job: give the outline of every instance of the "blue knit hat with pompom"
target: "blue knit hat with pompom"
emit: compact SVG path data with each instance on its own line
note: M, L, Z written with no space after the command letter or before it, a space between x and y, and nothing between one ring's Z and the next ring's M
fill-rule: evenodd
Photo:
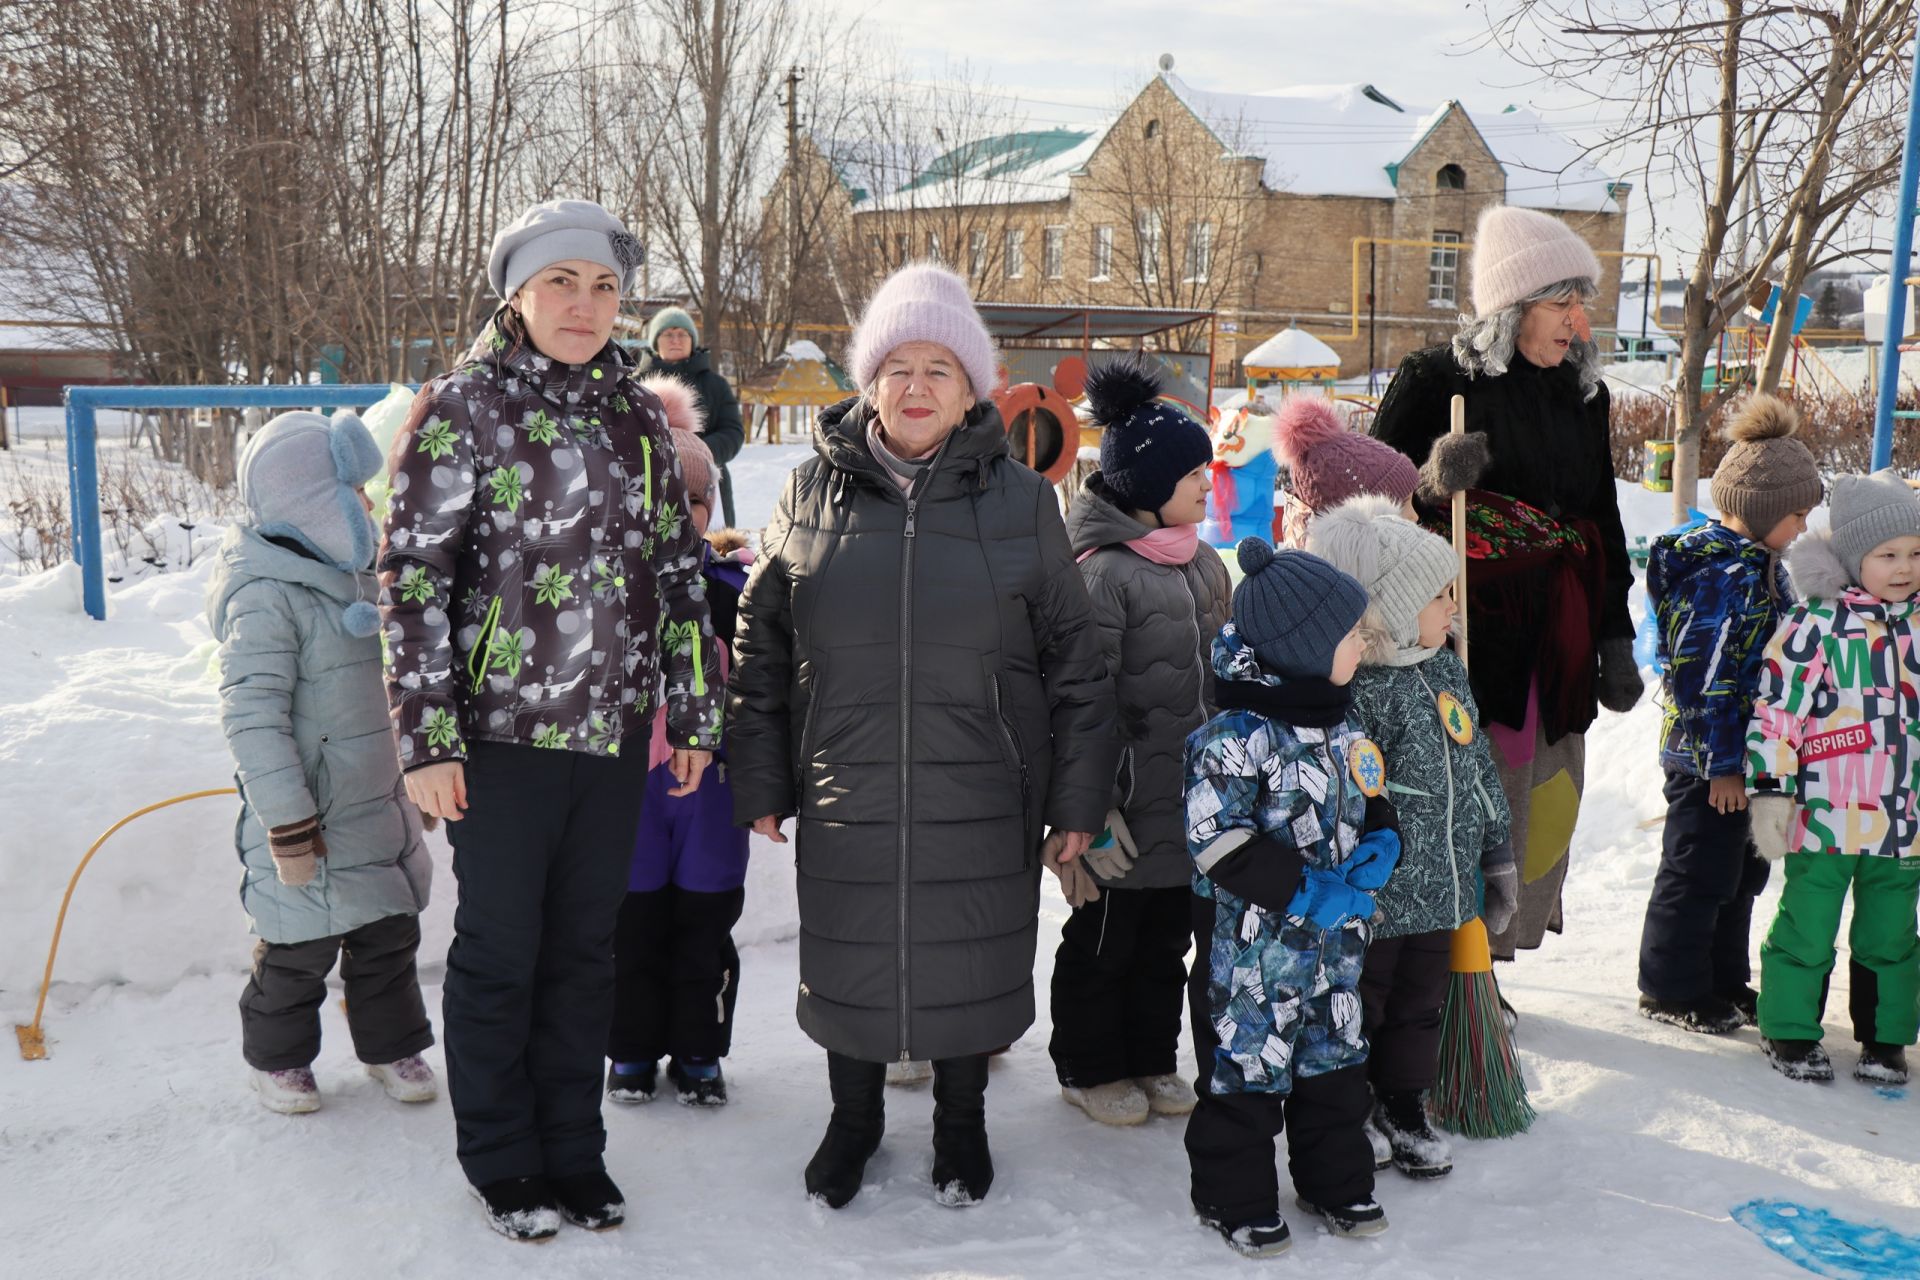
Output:
M1358 581L1317 556L1299 550L1278 550L1256 537L1247 537L1237 544L1236 556L1245 576L1232 594L1231 615L1236 632L1254 651L1261 664L1285 677L1324 677L1330 676L1337 647L1364 615L1368 602L1367 593Z

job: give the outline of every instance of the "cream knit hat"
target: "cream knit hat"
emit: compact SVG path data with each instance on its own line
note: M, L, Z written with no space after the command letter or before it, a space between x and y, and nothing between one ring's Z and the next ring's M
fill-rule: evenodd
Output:
M1539 291L1566 280L1585 279L1597 285L1601 274L1600 262L1591 247L1565 223L1545 213L1508 206L1491 206L1480 215L1471 258L1473 304L1477 316L1484 318Z

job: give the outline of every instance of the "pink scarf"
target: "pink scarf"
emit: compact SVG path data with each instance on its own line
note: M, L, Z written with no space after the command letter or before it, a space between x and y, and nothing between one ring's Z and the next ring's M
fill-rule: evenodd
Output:
M1151 562L1162 565L1177 566L1189 564L1197 552L1200 528L1194 524L1154 529L1142 537L1126 541L1124 545ZM1076 558L1076 563L1082 562L1101 548L1094 546Z

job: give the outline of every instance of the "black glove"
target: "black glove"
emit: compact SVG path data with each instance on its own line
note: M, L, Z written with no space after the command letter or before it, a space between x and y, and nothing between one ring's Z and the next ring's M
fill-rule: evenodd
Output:
M1644 682L1632 650L1632 640L1624 638L1602 640L1599 650L1598 700L1604 708L1624 715L1636 706L1644 691Z

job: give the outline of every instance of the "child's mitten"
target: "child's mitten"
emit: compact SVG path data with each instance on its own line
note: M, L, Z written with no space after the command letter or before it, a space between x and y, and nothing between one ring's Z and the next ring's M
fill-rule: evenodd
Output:
M1483 866L1484 894L1481 917L1488 932L1497 935L1505 932L1510 926L1517 908L1518 894L1518 875L1514 862L1510 860L1492 866Z
M1355 888L1337 871L1310 866L1305 870L1299 889L1286 908L1289 914L1305 918L1323 929L1339 928L1352 919L1370 919L1376 906L1371 895Z
M1369 894L1384 886L1400 858L1402 849L1398 831L1388 828L1382 828L1370 832L1361 838L1351 855L1339 868L1339 875L1353 888Z
M302 821L271 829L269 833L269 847L279 880L286 885L301 886L310 883L316 875L316 859L325 856L327 851L317 815Z
M1782 859L1789 850L1789 840L1794 821L1794 805L1790 798L1777 794L1759 794L1750 798L1748 810L1752 838L1757 850L1763 858L1772 861Z

